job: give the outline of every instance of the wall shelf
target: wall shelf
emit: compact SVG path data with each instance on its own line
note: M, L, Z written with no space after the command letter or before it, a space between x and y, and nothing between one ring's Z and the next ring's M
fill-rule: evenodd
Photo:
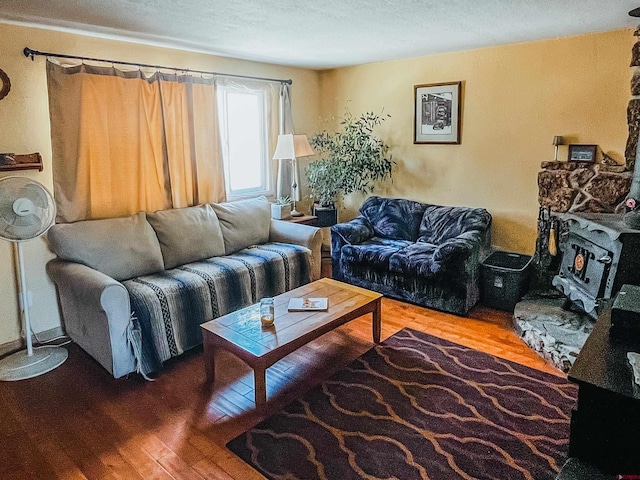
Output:
M43 166L42 158L39 153L25 154L1 153L0 156L0 172L10 171L33 170L43 171Z

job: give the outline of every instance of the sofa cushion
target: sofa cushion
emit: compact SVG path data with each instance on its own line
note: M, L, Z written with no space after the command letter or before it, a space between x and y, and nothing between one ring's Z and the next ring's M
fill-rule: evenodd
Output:
M434 259L434 253L437 249L436 245L424 243L416 243L408 246L392 255L389 261L389 267L391 271L405 275L420 276L427 277L441 270L442 264L438 262Z
M437 245L468 231L477 230L484 233L488 228L491 222L491 215L484 209L479 208L459 207L441 206L429 205L424 212L424 216L420 225L418 241Z
M101 272L119 281L142 275L152 274L164 270L163 257L157 237L153 229L146 219L144 211L128 217L82 221L74 223L54 225L48 232L48 241L53 251L62 259L83 264Z
M404 199L386 198L371 196L362 205L360 210L361 214L371 222L376 236L410 241L415 242L418 236L418 231L425 209L426 205L421 203Z
M342 261L352 265L359 264L364 264L372 268L381 269L389 269L389 258L394 254L412 243L408 241L383 238L378 237L374 237L361 244L345 245L342 249Z
M211 205L201 205L197 206L177 209L163 210L147 215L147 219L155 231L161 248L165 268L169 269L195 261L225 254L225 248L221 228L217 217Z
M218 204L211 204L220 222L225 248L225 254L229 254L250 246L268 242L269 238L271 218L271 207L266 197L262 196L258 198Z

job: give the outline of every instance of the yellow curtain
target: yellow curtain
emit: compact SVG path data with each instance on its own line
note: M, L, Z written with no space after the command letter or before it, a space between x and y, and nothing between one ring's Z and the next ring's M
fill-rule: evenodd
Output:
M129 215L141 210L146 211L183 207L200 203L225 201L225 191L217 119L215 81L192 85L192 77L156 74L147 79L140 71L126 72L114 68L83 65L65 67L49 61L47 67L52 135L54 186L54 194L58 208L58 222Z
M213 79L194 78L189 76L161 75L161 87L168 160L172 199L174 208L203 203L225 201L226 197L223 170L223 165L217 115L215 83Z
M223 170L223 161L218 123L216 83L210 85L199 83L193 83L193 125L196 171L198 172L197 179L197 190L199 203L222 202L226 200L225 184Z
M171 197L173 207L178 208L194 205L195 194L194 189L194 171L192 167L192 153L190 135L190 127L187 97L187 89L185 83L178 83L174 75L175 81L163 81L159 83L161 87L168 169Z
M85 64L68 70L48 61L52 143L54 158L53 172L59 222L68 222L89 218L99 218L128 215L141 210L151 211L170 207L170 203L165 187L162 114L157 84L150 83L137 72L129 72L127 76L115 74L115 69L96 67L93 74Z

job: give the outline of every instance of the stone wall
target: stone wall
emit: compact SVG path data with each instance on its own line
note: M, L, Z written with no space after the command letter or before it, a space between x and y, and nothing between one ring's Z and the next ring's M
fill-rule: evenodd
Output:
M634 169L637 148L640 131L640 42L637 40L632 49L632 58L630 66L633 68L633 74L631 82L631 93L632 97L628 104L627 115L629 134L626 146L625 153L626 166L630 170ZM634 31L634 36L640 37L640 26Z
M538 173L539 201L541 207L550 207L551 211L560 213L573 212L618 213L624 212L624 202L630 189L632 178L632 172L622 165L607 165L600 163L594 163L570 161L551 161L541 163L542 171Z

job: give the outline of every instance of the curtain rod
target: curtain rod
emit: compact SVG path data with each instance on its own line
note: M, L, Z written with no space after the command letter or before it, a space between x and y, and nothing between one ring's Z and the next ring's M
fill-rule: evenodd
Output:
M25 46L23 52L25 56L34 60L34 56L48 56L61 58L93 61L110 63L114 64L159 69L164 69L182 72L204 74L227 77L248 79L271 82L275 82L292 85L293 81L290 79L278 79L245 75L195 70L157 65L154 65L113 60L71 55L37 51Z

